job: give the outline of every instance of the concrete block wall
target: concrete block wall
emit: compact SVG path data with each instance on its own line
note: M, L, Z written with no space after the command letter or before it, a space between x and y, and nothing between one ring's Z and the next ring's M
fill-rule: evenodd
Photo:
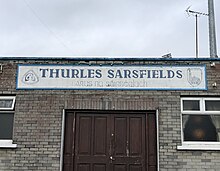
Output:
M42 171L60 171L62 115L63 109L82 109L86 110L90 109L101 110L159 110L159 161L160 171L220 171L220 151L181 151L177 150L177 146L181 144L180 100L181 96L216 96L220 97L220 91L219 87L213 87L211 83L215 82L220 86L220 70L216 67L210 67L210 63L203 61L191 63L196 64L207 64L208 91L117 91L108 91L100 90L96 91L82 90L81 91L75 90L15 90L16 78L16 72L17 64L22 63L28 64L29 63L45 63L45 61L0 61L3 63L3 71L0 75L0 95L16 95L16 102L14 124L14 128L13 141L18 145L16 149L0 149L0 171L33 171L37 170ZM165 63L159 61L152 64L181 65L187 65L187 62L175 62L169 61ZM70 61L60 61L60 63L70 64ZM141 64L148 64L152 62L138 62ZM46 61L48 63L58 63L51 61Z

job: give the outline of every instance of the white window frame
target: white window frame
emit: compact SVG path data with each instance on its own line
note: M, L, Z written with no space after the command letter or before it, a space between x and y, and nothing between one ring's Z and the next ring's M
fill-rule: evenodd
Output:
M6 100L10 99L8 100L13 100L11 107L7 108L8 107L2 108L0 108L0 114L3 113L12 113L14 114L15 101L16 97L14 96L0 96L0 100ZM11 139L0 139L0 148L16 148L17 146L17 144L13 144L13 140Z
M205 101L212 100L220 100L220 98L200 97L202 98L196 97L184 97L186 98L181 98L181 112L180 116L181 120L181 146L177 146L177 149L182 150L220 150L220 142L208 142L190 141L184 141L182 116L184 114L188 114L197 115L195 114L201 115L203 114L208 115L220 115L220 111L206 111L205 108ZM193 111L195 110L189 111L184 111L183 108L183 101L185 100L199 100L200 107L199 111Z
M12 101L12 106L8 108L7 107L3 108L0 107L0 111L3 110L10 110L10 111L14 110L15 101L15 97L9 96L2 96L4 97L0 97L0 100L12 100L13 102Z

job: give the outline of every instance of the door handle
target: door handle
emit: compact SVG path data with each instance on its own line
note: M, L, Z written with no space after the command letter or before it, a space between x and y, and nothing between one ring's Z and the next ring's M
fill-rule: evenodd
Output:
M112 163L115 159L111 156L110 157L110 163Z
M111 156L110 156L110 160L116 160Z

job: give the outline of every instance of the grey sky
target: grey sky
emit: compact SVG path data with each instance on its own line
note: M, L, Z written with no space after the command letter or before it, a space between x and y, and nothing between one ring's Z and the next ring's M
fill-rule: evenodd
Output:
M52 0L0 0L1 4L0 9L0 35L1 39L0 44L0 56L142 56L159 57L168 53L172 53L173 57L195 57L195 17L192 16L188 17L185 12L186 8L191 5L191 10L193 10L207 13L207 0L155 0L153 1L145 0ZM209 56L208 37L208 18L202 15L199 19L199 56ZM215 7L217 42L219 44L220 39L220 9L220 1L214 0ZM218 45L218 52L220 50Z

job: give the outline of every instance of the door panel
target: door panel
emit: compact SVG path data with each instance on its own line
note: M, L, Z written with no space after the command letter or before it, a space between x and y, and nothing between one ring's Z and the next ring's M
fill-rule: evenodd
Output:
M156 171L156 166L157 162L156 158L156 120L155 113L151 113L147 114L143 112L138 112L132 113L126 112L95 112L71 112L66 114L65 128L64 159L63 170L66 171Z
M90 170L90 165L88 164L80 164L77 166L77 170L82 171L90 171L91 169Z
M120 164L115 164L113 167L113 171L126 171L127 169L126 170L126 165Z
M108 153L109 141L109 129L108 131L109 123L108 125L109 120L109 116L107 115L93 114L86 113L80 114L81 113L77 114L76 115L76 137L75 158L75 168L79 170L80 171L85 168L90 170L88 171L95 171L97 170L104 171L109 167L108 165L109 157Z
M106 165L104 164L94 164L93 169L93 171L108 171L106 169Z
M92 144L90 143L92 139L92 118L88 116L82 117L84 116L81 116L77 119L79 120L77 124L78 128L77 127L78 138L77 145L78 155L86 156L90 156L91 154L91 146Z
M148 144L147 142L148 148L148 170L151 171L156 171L157 169L157 154L156 156L157 150L156 151L157 147L156 128L156 119L155 115L151 113L152 114L148 114L147 125L147 133L148 135L147 140Z
M129 171L142 171L143 167L142 169L142 165L130 165L129 167Z
M131 156L140 156L144 149L143 148L145 142L143 138L144 138L144 132L143 132L145 128L143 124L144 120L141 120L144 118L139 117L133 118L135 117L130 117L132 118L129 118L130 131L129 132L129 145L130 143L129 154ZM140 143L141 142L143 143Z
M96 155L101 155L105 156L107 152L107 145L106 147L107 141L107 117L95 117L94 120L94 150L93 154Z
M113 144L112 142L112 146L114 149L114 156L126 156L126 148L128 143L127 142L127 121L126 117L122 117L116 116L114 115L113 121L114 127L112 133L112 137L114 140Z
M113 159L112 164L116 170L120 170L131 171L136 170L141 167L144 171L145 169L145 145L146 147L145 141L146 143L145 132L146 129L145 124L145 114L125 114L127 115L119 114L112 114L111 117L113 118L111 124L113 128L112 133L113 131L114 137L114 151L112 155Z
M74 151L74 134L75 122L74 124L75 118L75 114L73 113L66 113L65 126L65 134L64 147L63 164L63 170L66 171L73 171L73 167L74 155L73 157Z

